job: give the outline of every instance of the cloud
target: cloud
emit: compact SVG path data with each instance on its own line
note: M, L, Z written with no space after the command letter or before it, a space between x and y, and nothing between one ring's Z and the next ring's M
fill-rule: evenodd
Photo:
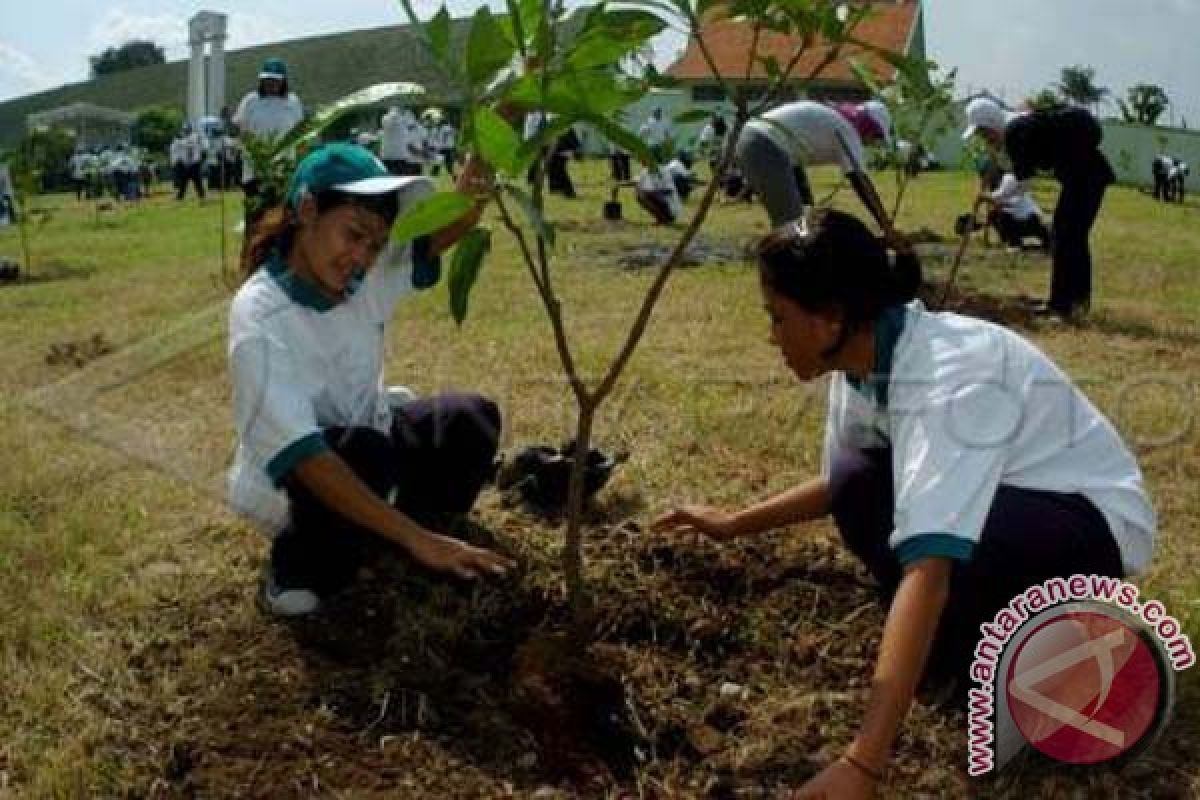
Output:
M0 96L9 97L39 91L57 86L65 82L65 77L55 70L46 68L37 60L23 51L5 42L0 41Z

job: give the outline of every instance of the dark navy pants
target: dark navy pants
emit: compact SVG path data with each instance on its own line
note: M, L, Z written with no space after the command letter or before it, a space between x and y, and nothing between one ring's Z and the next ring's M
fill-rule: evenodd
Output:
M958 678L965 684L982 623L993 619L997 612L1025 590L1048 579L1079 574L1124 577L1119 550L1103 515L1082 495L999 486L971 561L954 563L950 591L925 674L934 679ZM890 605L903 571L887 540L893 531L894 503L891 449L842 450L833 457L830 481L833 516L844 542L879 583L885 604Z
M394 506L422 524L429 524L440 513L469 511L485 483L490 479L501 430L501 417L495 404L486 398L468 394L445 394L411 401L396 409L390 436L370 428L331 428L323 431L328 444L372 491L384 499L395 492ZM392 546L386 539L355 525L325 505L293 476L284 482L291 505L291 523L272 543L271 560L276 582L281 588L309 588L323 595L339 590L352 582L358 569Z

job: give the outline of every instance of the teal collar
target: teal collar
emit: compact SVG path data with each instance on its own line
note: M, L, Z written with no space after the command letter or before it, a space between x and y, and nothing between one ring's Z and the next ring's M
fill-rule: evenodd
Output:
M864 382L847 375L847 381L856 389L876 401L881 408L888 408L888 389L890 381L895 349L904 328L906 316L906 308L902 305L894 305L884 309L874 324L874 361L871 375L868 381Z
M273 250L269 256L266 265L270 275L291 300L301 306L321 312L329 311L343 301L335 301L327 295L312 281L294 272L278 250ZM362 283L363 273L359 272L352 276L346 287L346 298L352 295Z

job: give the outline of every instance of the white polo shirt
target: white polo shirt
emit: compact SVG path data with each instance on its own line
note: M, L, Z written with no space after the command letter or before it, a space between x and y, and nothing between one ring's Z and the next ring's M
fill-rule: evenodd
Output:
M748 122L747 127L764 133L790 154L794 161L806 165L839 165L845 174L867 172L864 148L860 137L851 124L834 109L818 102L800 101L777 107Z
M310 283L290 272L281 257L272 258L246 281L232 301L229 324L229 355L238 446L229 478L230 504L271 535L287 524L288 502L280 488L284 478L302 461L327 449L322 430L331 427L369 427L386 434L391 430L392 415L383 381L384 331L399 299L413 290L413 257L410 247L394 248L390 245L343 302L334 304Z
M652 147L658 146L664 144L670 137L670 128L665 119L657 118L652 116L643 123L639 130L639 136L647 146Z
M644 192L661 194L667 205L674 219L678 219L683 213L684 207L673 178L671 174L666 167L655 167L653 168L644 168L639 175L637 182L637 190Z
M1042 211L1033 198L1027 185L1018 181L1013 173L1005 173L997 189L991 194L1001 210L1018 219L1024 220L1034 216L1042 216Z
M232 120L238 127L259 137L279 137L290 131L304 119L304 111L301 101L293 92L286 97L274 96L260 96L256 90L246 94L241 100ZM243 181L251 181L254 176L252 165L247 157L243 163Z
M840 372L831 381L825 443L825 471L827 476L834 450L891 446L895 497L894 529L889 541L902 564L930 556L968 560L978 543L998 485L1084 495L1103 514L1116 541L1127 573L1141 572L1151 560L1156 519L1145 490L1141 470L1113 426L1045 355L1019 335L993 323L949 313L930 313L917 303L887 312L876 327L878 380L858 389Z

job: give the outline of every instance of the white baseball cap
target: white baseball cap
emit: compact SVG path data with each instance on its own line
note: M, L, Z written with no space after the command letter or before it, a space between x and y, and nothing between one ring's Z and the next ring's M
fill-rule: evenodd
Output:
M964 131L962 136L964 140L971 138L980 128L985 128L1002 133L1009 123L1016 115L1011 112L1007 111L991 98L981 96L971 100L966 107L966 113L967 127Z
M892 123L887 107L881 102L877 100L872 100L864 103L861 106L862 111L878 126L882 133L882 137L885 143L890 145L892 138Z

